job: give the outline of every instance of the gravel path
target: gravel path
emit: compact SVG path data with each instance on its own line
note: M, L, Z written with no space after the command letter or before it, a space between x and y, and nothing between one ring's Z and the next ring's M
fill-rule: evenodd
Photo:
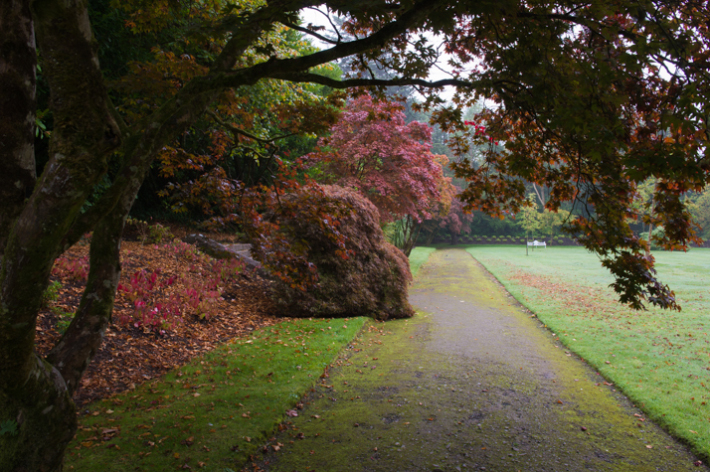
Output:
M464 250L451 249L436 251L420 270L410 299L421 313L411 320L372 324L304 400L304 407L289 427L273 440L281 450L264 455L259 468L276 471L459 471L466 470L515 471L663 471L708 470L694 465L696 458L656 426L584 362L569 353Z

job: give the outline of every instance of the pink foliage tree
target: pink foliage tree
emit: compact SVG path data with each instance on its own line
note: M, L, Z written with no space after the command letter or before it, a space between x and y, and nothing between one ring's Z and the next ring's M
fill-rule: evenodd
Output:
M339 122L332 128L330 137L321 140L318 155L326 161L326 172L332 183L357 189L372 202L379 211L381 221L385 223L408 217L418 222L431 218L433 205L441 196L442 188L449 184L443 173L443 166L448 162L447 157L431 154L431 126L418 122L406 123L402 105L386 101L375 101L368 95L362 95L350 101Z
M470 224L473 219L473 215L470 211L466 211L464 203L457 196L461 191L461 189L451 185L442 195L437 207L432 207L432 210L436 209L438 211L432 211L432 218L423 222L420 226L420 238L424 240L426 245L433 242L435 238L445 232L450 238L451 244L457 244L459 236L471 232Z
M456 244L460 234L470 232L470 224L473 219L473 214L470 212L464 211L464 204L458 198L453 198L449 212L444 216L438 219L437 220L439 228L448 230L451 237L451 244Z

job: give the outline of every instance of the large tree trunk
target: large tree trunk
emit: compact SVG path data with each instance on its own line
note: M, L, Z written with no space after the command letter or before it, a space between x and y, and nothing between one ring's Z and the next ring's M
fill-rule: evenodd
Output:
M7 184L0 186L0 255L3 254L10 230L26 199L32 192L36 179L34 151L36 64L34 29L30 11L30 0L4 0L0 6L0 55L0 173Z
M119 144L119 131L107 104L107 96L97 58L85 0L35 0L32 11L37 40L42 52L43 66L50 88L55 125L50 146L50 159L35 190L23 208L10 232L0 274L0 421L9 421L17 427L16 434L0 434L0 471L61 471L63 452L76 431L76 414L69 390L59 371L34 354L35 325L42 294L47 285L52 264L61 249L59 245L94 185L105 171L107 155ZM8 175L0 175L0 188L8 185Z
M0 434L0 470L11 472L46 472L62 470L63 456L65 448L74 435L77 425L75 405L59 372L52 365L31 353L27 363L27 369L30 373L25 383L12 386L5 384L0 391L0 418L4 421L14 422L18 430L13 434ZM5 372L0 372L4 376Z

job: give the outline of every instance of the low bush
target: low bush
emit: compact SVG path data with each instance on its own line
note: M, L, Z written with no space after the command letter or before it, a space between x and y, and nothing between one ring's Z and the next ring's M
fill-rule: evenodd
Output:
M180 321L182 300L174 293L166 293L167 288L172 286L177 277L173 276L166 278L160 276L160 269L149 272L143 268L133 274L128 283L118 285L117 291L124 294L134 306L134 311L131 318L127 316L119 317L119 323L126 324L132 324L136 327L143 327L146 331L168 329Z
M159 223L157 223L148 227L148 242L156 244L166 242L173 238L173 236L169 228Z
M139 241L143 244L154 244L167 242L174 237L169 228L159 223L152 224L140 219L129 217L126 221L123 232L123 238L127 240Z
M58 281L51 281L45 290L42 295L41 306L43 309L49 306L51 302L56 302L59 296L59 292L61 288L61 283Z
M52 270L52 275L64 279L68 279L79 282L86 282L89 271L89 259L87 256L77 257L73 257L62 255L55 260Z
M74 318L75 312L66 310L59 307L52 307L52 312L58 317L57 324L57 330L60 334L64 334Z
M658 227L653 229L652 235L650 239L650 248L653 250L661 250L664 248L657 242L665 236L665 232L663 227ZM644 232L640 233L639 237L644 240L648 242L649 240L649 231Z
M211 318L215 310L214 306L221 295L225 283L234 279L244 268L244 263L235 259L214 259L198 251L194 246L178 241L161 246L156 245L155 250L166 250L173 254L185 266L182 275L165 276L161 268L151 270L141 269L133 273L129 280L118 285L117 294L126 297L133 307L133 313L117 316L119 324L141 328L146 332L153 331L163 333L181 322L184 315L189 314L195 315L202 320Z

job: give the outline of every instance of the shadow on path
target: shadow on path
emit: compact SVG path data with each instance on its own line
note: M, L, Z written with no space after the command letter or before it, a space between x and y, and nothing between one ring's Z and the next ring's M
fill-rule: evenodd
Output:
M369 324L304 401L305 405L289 427L272 441L280 451L266 453L258 466L269 471L459 471L466 470L515 471L665 471L708 470L692 465L696 459L683 447L649 421L584 362L569 354L464 250L451 249L435 251L420 270L410 298L420 312L411 320Z

